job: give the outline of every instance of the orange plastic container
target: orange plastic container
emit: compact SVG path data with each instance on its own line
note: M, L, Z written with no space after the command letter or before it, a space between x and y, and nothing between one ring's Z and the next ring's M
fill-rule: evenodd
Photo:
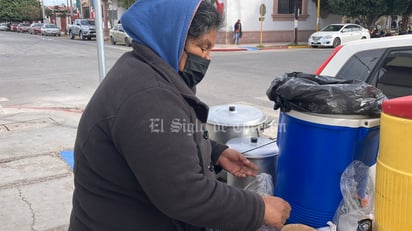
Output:
M380 136L380 148L377 160L376 169L375 208L376 223L379 231L410 231L412 226L412 96L407 96L384 101L382 105Z

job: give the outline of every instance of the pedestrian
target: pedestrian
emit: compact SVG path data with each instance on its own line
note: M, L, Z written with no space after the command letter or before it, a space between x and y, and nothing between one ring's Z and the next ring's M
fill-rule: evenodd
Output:
M239 18L236 23L234 25L234 34L233 43L239 45L240 41L240 39L242 36L242 26L241 21Z
M222 23L222 17L208 0L138 0L120 18L125 31L133 38L133 50L125 53L118 59L94 93L83 113L79 123L74 150L74 179L73 208L71 213L69 230L76 231L89 230L108 231L118 230L167 231L171 230L194 231L213 229L232 231L255 231L265 223L281 230L290 213L290 205L281 198L269 195L262 195L230 186L216 179L216 171L223 169L238 177L256 176L257 166L233 149L210 140L204 126L207 120L208 106L195 96L195 87L202 79L208 67L211 49L215 44L216 34Z

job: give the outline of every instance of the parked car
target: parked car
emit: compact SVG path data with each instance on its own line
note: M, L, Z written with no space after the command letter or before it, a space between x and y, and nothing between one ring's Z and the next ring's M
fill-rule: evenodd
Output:
M43 24L44 23L32 23L29 28L28 32L31 34L41 34L41 28Z
M96 37L96 28L94 19L88 19L80 18L74 20L73 24L69 25L68 24L69 35L70 39L75 39L76 36L79 36L80 40L83 40L87 38L89 40Z
M9 31L10 29L7 23L0 23L0 31Z
M131 43L132 39L124 30L121 24L116 24L112 29L111 28L109 33L110 37L111 44L114 45L117 43L122 43L126 45L127 46L131 46Z
M354 79L364 81L380 89L389 98L402 97L400 96L412 95L412 35L402 35L398 36L386 37L353 42L336 47L333 52L318 69L315 73L319 75L327 75L349 80Z
M27 33L29 32L30 24L28 23L19 23L17 26L17 32L20 33L24 33L28 32Z
M17 27L18 23L11 23L10 27L10 31L16 32L17 31Z
M41 28L41 35L49 36L53 35L51 36L61 36L61 34L60 30L56 25L52 24L44 24Z
M314 47L336 47L340 45L351 41L365 39L370 39L370 34L369 30L359 25L355 24L331 24L327 26L309 36L308 45Z

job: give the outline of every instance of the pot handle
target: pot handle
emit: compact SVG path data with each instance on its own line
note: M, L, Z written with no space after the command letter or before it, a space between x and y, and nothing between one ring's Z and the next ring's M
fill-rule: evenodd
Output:
M263 123L262 124L260 128L261 132L262 131L266 129L269 128L274 124L275 120L273 118L272 120L268 120Z

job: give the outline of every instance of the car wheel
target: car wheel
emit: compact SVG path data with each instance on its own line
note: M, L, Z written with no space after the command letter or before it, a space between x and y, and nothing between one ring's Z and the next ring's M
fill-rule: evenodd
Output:
M333 46L334 48L340 45L341 43L341 42L340 38L335 38L333 41Z
M116 42L112 36L111 35L110 40L111 44L114 45L116 44Z
M127 47L130 47L131 45L131 43L128 38L125 38L125 43Z
M312 48L318 48L318 46L314 45L312 45Z
M75 37L73 33L71 32L73 31L69 31L69 35L70 39L74 39Z

